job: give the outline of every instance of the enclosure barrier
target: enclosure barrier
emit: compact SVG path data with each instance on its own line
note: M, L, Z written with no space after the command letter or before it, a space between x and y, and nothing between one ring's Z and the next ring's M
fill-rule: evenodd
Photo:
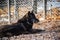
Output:
M13 23L19 19L20 19L29 11L33 10L35 11L33 12L38 14L39 12L39 16L40 14L42 18L46 19L46 16L49 15L53 18L52 15L53 17L53 13L51 8L52 8L54 2L56 1L52 0L0 0L0 10L1 8L0 12L1 10L0 17L1 20L0 21L1 23L0 24L5 24L5 22L8 24ZM50 10L46 10L49 8L50 8ZM48 3L49 1L50 3L51 4ZM49 5L51 6L48 6ZM49 13L49 14L48 15L48 13ZM52 2L53 2L53 3L52 3Z

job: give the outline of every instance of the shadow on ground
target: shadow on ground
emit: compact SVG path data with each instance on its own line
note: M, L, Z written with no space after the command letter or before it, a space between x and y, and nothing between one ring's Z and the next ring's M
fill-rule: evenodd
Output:
M2 32L0 35L0 37L11 37L20 35L25 34L34 34L42 32L45 32L45 30L33 29L29 30L31 31L25 31L21 32L20 30L20 32L10 33L8 32L3 34ZM5 35L4 36L4 34L5 34Z

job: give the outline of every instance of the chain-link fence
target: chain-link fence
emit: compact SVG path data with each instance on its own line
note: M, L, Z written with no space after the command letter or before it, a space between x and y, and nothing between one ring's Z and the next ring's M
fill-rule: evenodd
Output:
M57 0L48 0L47 3L47 7L46 5L47 9L46 8L47 12L48 13L46 13L48 18L51 18L55 20L60 20L60 11L59 13L60 9L60 2Z
M1 0L0 3L0 11L1 11L0 15L1 13L0 18L0 23L3 24L7 24L9 21L9 23L14 22L23 17L27 12L32 10L32 4L33 6L32 2L33 4L32 0L17 0L19 1L15 0Z
M51 16L54 15L55 12L51 12L54 11L55 9L60 10L59 7L60 9L60 2L56 0L0 0L0 24L4 23L2 24L12 23L23 17L27 12L33 10L34 9L36 14L36 12L42 17L46 17L46 15L49 16L53 17ZM52 8L56 8L53 10L52 9ZM57 11L56 10L56 12L57 12ZM59 12L59 14L60 14L60 13Z
M8 10L7 5L7 0L3 1L5 0L0 0L0 24L6 24L8 20L8 16L7 13L8 15L8 11L7 8Z

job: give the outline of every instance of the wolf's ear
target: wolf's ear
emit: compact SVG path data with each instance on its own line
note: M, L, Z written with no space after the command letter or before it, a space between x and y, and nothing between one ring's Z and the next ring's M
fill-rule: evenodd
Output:
M28 11L28 14L32 12Z
M32 12L28 11L28 15Z

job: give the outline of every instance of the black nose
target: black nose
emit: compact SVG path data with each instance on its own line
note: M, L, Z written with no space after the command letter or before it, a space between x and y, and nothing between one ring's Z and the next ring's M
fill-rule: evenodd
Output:
M40 20L36 19L32 21L35 23L38 23L39 21Z
M39 22L39 20L37 18L35 23Z

